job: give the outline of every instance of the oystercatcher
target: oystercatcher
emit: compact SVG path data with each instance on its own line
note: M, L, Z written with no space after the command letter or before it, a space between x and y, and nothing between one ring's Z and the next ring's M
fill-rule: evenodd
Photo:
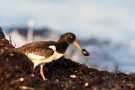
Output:
M83 55L88 56L89 56L89 53L84 49L82 49L76 40L76 38L75 34L69 32L67 33L66 33L62 35L61 36L57 42L51 41L40 41L29 43L21 47L17 48L17 50L18 50L28 56L28 57L34 64L34 68L38 65L40 65L40 74L44 80L46 79L44 75L43 68L44 64L47 63L52 62L50 61L56 60L62 57L66 51L69 45L73 43L82 53Z

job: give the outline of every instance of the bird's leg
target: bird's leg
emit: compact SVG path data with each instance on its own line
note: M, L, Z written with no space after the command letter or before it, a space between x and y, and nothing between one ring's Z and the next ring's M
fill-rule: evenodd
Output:
M43 66L45 65L41 64L40 67L40 75L42 76L43 80L46 80L45 75L44 77Z
M34 76L35 73L36 65L34 64L32 73Z
M36 66L34 66L33 69L32 73L34 76L35 72Z

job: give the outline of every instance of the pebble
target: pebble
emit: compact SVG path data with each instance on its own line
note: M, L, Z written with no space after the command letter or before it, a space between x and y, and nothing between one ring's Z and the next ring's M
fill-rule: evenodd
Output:
M89 85L86 81L85 86L87 87Z
M56 81L58 84L59 80L60 79L55 79L55 83Z
M20 78L20 81L24 81L24 78Z
M76 75L70 75L71 78L77 78Z

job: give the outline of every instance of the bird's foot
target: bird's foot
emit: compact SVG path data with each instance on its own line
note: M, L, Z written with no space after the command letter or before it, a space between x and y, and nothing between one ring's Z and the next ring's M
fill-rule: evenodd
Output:
M42 76L43 80L47 80L47 78L43 77Z

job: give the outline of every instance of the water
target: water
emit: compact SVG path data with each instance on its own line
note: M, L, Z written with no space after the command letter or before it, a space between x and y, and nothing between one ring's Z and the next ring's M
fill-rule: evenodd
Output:
M1 0L0 3L0 25L4 27L11 26L26 26L26 24L27 20L32 19L35 21L35 27L49 27L59 31L64 32L71 31L76 33L83 38L91 37L94 36L105 39L109 39L115 41L126 41L135 39L135 34L134 36L135 30L135 1L133 0L104 0L101 1L97 0L68 0L56 0L58 1L52 0L18 0L11 0L13 1L5 0Z
M95 53L96 53L94 57L98 57L96 56L99 55L97 60L103 60L107 57L105 56L108 55L112 58L109 62L106 59L101 66L105 66L105 65L109 66L110 64L114 66L116 64L118 64L122 69L123 67L123 71L134 71L135 65L135 55L134 57L135 51L135 1L133 0L101 0L103 1L95 0L42 0L11 0L13 1L5 0L1 0L0 3L0 26L1 26L6 29L7 27L20 26L27 26L27 21L31 19L35 22L34 27L48 27L53 29L62 33L71 31L72 32L76 33L79 39L81 38L85 39L93 37L97 38L101 40L108 40L113 43L110 46L109 44L106 52L103 47L98 47L95 45L92 48L90 45L87 47L91 47Z

